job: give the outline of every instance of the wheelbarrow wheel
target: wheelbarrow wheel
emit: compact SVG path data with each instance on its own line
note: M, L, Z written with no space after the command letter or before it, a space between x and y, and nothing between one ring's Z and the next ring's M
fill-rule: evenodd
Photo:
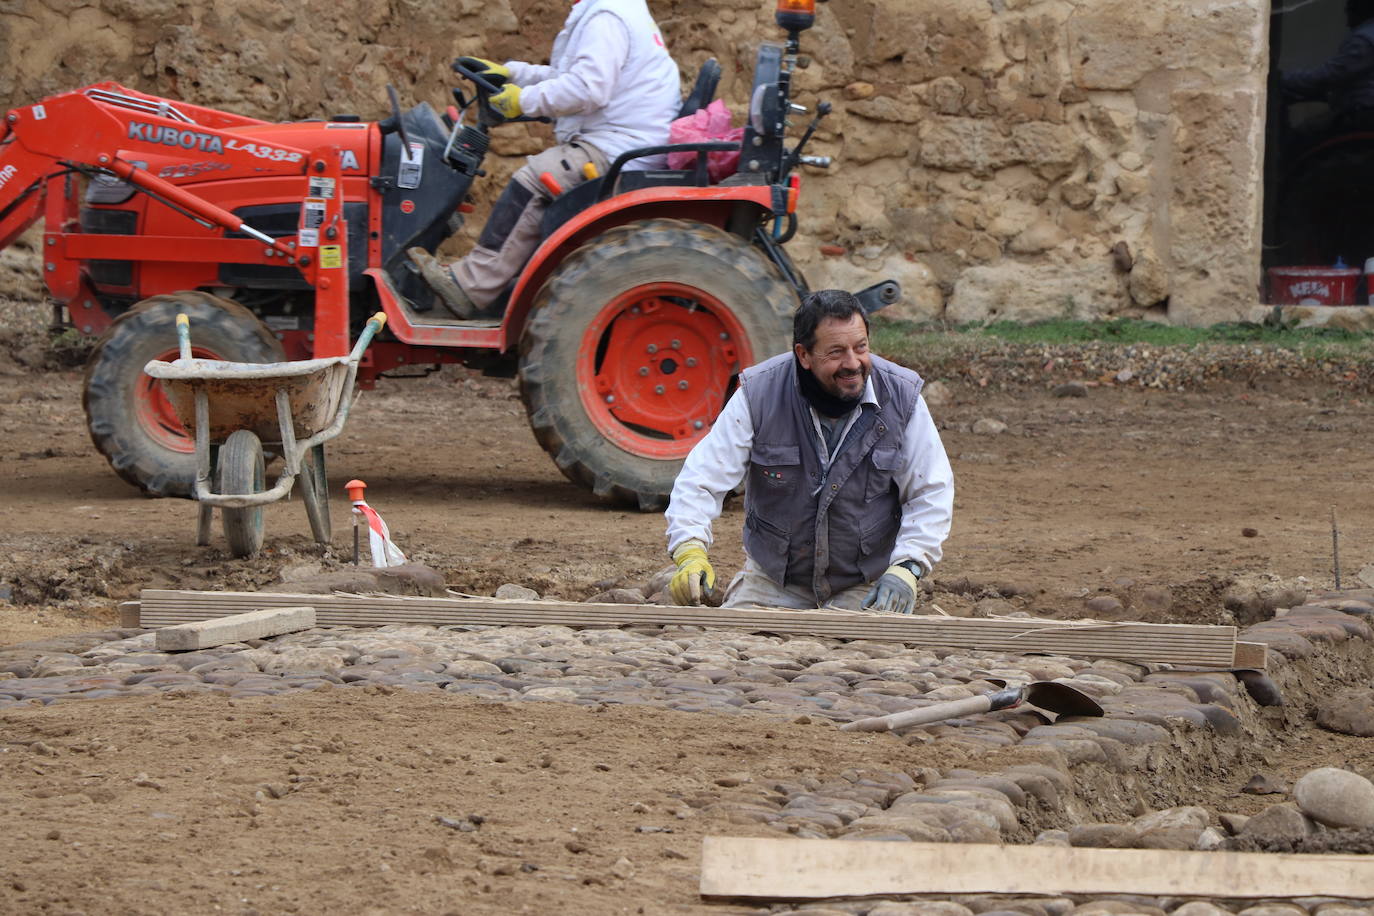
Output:
M301 494L315 541L320 544L329 544L332 539L332 527L328 502L329 498L325 468L323 445L316 445L307 452L302 460L300 476Z
M237 430L230 435L219 451L217 491L223 495L249 495L263 492L265 488L265 463L262 445L256 434L247 430ZM239 508L223 508L221 512L224 532L231 554L239 558L255 555L260 549L264 539L263 506Z

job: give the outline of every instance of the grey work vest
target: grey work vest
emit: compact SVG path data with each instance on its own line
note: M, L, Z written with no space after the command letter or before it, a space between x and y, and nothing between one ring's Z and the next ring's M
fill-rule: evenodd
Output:
M906 431L924 381L916 373L873 355L871 376L878 405L865 404L827 472L809 406L799 388L795 355L787 352L744 371L743 386L754 430L746 483L744 541L745 551L775 583L811 588L819 604L844 589L877 579L887 567L900 525L901 505L893 475L898 471Z

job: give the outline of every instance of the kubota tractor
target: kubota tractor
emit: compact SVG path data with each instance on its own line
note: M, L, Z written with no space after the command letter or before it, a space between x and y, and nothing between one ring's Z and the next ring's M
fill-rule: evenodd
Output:
M739 172L716 185L707 180L706 153L722 143L671 147L697 153L695 169L622 171L626 162L670 148L639 149L624 154L602 175L556 198L548 208L543 243L511 288L502 319L449 320L405 253L413 245L432 251L458 228L456 216L481 168L498 115L485 101L496 87L455 65L476 87L471 99L460 90L443 117L424 103L402 113L392 92L393 116L373 124L345 115L326 121L268 123L102 83L11 110L0 128L0 248L44 218L43 269L48 288L80 332L100 336L86 369L84 399L91 439L122 477L152 495L188 496L195 473L192 443L144 364L176 356L175 316L184 311L195 329L195 355L253 363L345 354L366 318L381 308L389 321L357 373L364 388L398 367L461 362L499 375L515 372L535 435L566 476L602 497L653 508L664 503L686 451L706 433L746 366L790 347L790 315L807 285L782 248L795 231L799 165L829 163L801 152L828 107L824 103L796 145L785 145L791 83L801 32L814 23L814 0L779 0L777 21L787 32L786 44L764 43L758 52ZM711 101L720 67L708 60L682 114ZM896 301L897 285L887 281L859 293L870 310Z

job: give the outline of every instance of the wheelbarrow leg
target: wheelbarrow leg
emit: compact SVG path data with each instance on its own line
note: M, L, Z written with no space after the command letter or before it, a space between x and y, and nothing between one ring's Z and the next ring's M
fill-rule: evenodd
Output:
M324 445L320 443L312 447L303 457L300 479L302 497L315 541L319 544L329 544L332 539L332 524L328 506L329 496L324 455Z
M196 542L197 546L209 546L211 533L213 522L213 507L206 503L201 502L199 506Z
M195 431L196 479L193 493L198 499L201 493L207 491L211 475L212 449L209 439L208 395L203 387L197 386L194 393L195 401L196 427ZM209 546L213 519L213 506L201 501L198 506L198 517L196 543L199 546ZM189 350L189 343L184 343L183 350ZM179 334L182 322L179 321Z

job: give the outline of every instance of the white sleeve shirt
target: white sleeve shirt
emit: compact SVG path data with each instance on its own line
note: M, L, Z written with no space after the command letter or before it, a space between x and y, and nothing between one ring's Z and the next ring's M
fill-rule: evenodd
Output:
M517 61L506 62L514 82L521 87L520 105L524 113L531 116L555 118L596 111L607 107L613 101L619 75L629 56L630 38L627 28L618 17L609 13L594 13L581 28L577 45L570 49L572 56L560 69Z
M712 543L711 525L721 513L724 497L744 481L748 468L754 430L743 390L736 390L709 433L691 450L674 485L666 515L669 553L686 540L698 539L708 546ZM894 477L902 507L900 525L889 564L914 559L928 574L942 556L942 544L948 536L952 521L954 486L952 470L938 432L924 399L920 397L906 428L900 466ZM811 410L820 455L826 452L819 421ZM877 404L871 378L862 399ZM857 418L857 411L849 420L843 435Z

